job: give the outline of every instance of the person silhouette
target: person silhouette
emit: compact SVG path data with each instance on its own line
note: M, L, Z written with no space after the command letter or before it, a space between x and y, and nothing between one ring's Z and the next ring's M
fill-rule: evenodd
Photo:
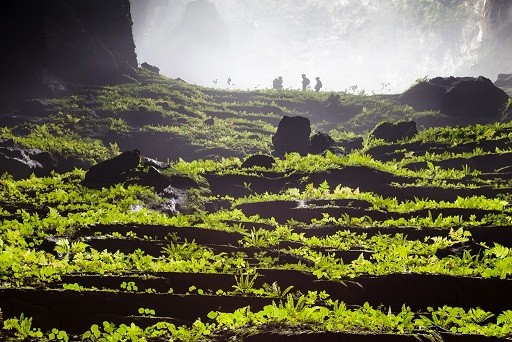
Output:
M305 74L302 74L302 89L305 91L306 90L308 85L310 84L310 80L307 78Z
M316 83L315 88L314 86L316 92L319 92L323 85L321 81L320 82L320 77L316 77L315 80L316 78Z
M278 76L280 77L274 79L273 84L273 89L281 90L283 87L283 80L281 76Z

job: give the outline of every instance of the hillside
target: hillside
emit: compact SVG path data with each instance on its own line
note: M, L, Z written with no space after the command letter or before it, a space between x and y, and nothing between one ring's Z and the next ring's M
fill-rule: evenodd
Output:
M148 341L305 341L457 340L464 341L506 340L512 337L512 303L509 293L512 265L512 157L512 122L469 123L482 119L455 117L434 111L420 112L399 102L398 96L283 90L231 91L199 87L139 70L129 83L107 86L74 87L58 97L27 101L0 117L0 150L5 173L0 179L0 279L1 339L23 340ZM327 132L333 139L327 151L270 157L280 121L285 115L309 118L313 132ZM374 127L382 121L398 121L415 120L420 132L391 142L376 137ZM267 154L266 167L246 164L249 155Z

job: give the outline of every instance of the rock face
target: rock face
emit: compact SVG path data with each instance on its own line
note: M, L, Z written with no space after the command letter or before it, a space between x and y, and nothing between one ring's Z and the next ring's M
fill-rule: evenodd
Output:
M483 55L481 59L483 60L481 64L488 64L492 65L493 69L503 72L512 72L512 63L509 58L512 52L512 2L508 0L486 0L484 10L483 34L482 47Z
M499 74L497 79L494 83L495 86L503 88L508 88L512 87L512 74Z
M371 136L378 139L382 139L388 142L396 142L403 139L407 138L411 138L418 133L415 121L409 121L407 122L400 122L395 124L387 122L382 123L376 126L376 128L372 131Z
M311 127L310 120L307 118L299 116L292 117L284 116L279 123L276 134L272 138L275 153L278 155L283 155L286 153L297 152L303 155L307 154L309 150L310 142Z
M460 119L464 123L483 123L495 121L500 118L502 114L509 97L503 90L498 88L487 78L481 76L477 78L466 77L462 78L451 77L445 78L440 77L434 78L426 82L422 82L412 87L400 96L399 101L409 105L419 111L431 110L438 111L451 117Z
M129 0L5 0L0 13L0 45L2 49L0 68L2 79L0 86L0 94L10 97L20 98L44 96L65 90L68 83L104 84L118 81L121 74L125 74L137 67L130 12Z

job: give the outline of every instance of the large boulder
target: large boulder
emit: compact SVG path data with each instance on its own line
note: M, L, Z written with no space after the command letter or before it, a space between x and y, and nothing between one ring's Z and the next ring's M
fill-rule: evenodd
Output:
M309 150L310 144L311 125L309 119L304 117L298 116L292 117L284 116L279 123L276 134L272 138L275 153L278 155L283 155L286 153L297 152L303 155L307 154Z
M384 122L376 126L374 130L372 131L371 136L378 139L382 139L388 142L396 142L403 139L409 139L415 136L418 132L415 121L409 121L405 122L394 123Z
M124 152L117 156L99 163L91 167L86 173L84 183L89 184L112 184L117 183L122 175L131 171L139 165L140 161L140 150L132 150Z
M440 77L434 78L428 81L420 83L410 88L399 97L399 101L410 106L419 111L424 111L429 110L438 111L451 117L459 119L464 123L485 123L499 120L502 114L509 97L503 90L497 87L487 78L481 76L477 78L465 77L461 78L455 77L444 78Z

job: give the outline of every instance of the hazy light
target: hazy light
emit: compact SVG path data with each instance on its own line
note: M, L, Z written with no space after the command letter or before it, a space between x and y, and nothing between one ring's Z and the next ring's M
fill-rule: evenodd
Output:
M477 76L479 71L470 68L481 39L480 24L472 18L454 19L454 25L445 32L414 25L394 4L408 2L395 0L347 0L343 1L323 0L210 0L208 5L205 0L195 1L185 13L188 0L152 0L154 5L148 13L148 25L142 30L135 21L136 42L139 62L145 61L158 66L163 74L201 85L224 88L271 88L274 77L283 76L285 88L299 89L301 85L301 74L305 73L312 81L317 76L321 77L324 86L323 91L362 90L369 92L401 92L419 78L450 75ZM479 13L484 0L472 0L469 12Z

